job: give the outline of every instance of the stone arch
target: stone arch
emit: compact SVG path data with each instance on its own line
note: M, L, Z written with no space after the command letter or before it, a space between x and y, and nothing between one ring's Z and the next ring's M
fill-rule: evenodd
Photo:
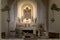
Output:
M23 10L27 8L31 11L29 15L32 17L30 19L34 18L33 17L33 6L29 3L24 3L22 6L21 11L22 9L21 14L22 12L22 16L23 18L25 14L24 14Z
M34 19L34 21L37 16L37 6L34 2L26 1L20 1L22 2L18 2L18 8L17 6L18 10L17 8L18 15L17 15L20 19L22 23L23 12L23 10L27 5L31 10L31 19Z

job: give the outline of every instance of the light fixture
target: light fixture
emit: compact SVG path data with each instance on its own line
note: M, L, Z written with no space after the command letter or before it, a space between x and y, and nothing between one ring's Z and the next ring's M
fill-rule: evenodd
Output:
M60 7L59 9L56 4L52 4L51 9L51 10L60 11Z

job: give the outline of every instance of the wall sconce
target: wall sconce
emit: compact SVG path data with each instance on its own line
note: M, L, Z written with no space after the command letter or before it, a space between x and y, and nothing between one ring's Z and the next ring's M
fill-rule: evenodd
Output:
M54 11L60 11L60 7L59 9L56 4L52 4L51 8L53 17L51 18L51 22L54 22L55 20L54 15Z
M60 11L60 7L59 9L56 4L52 4L51 9L51 10Z
M2 9L1 10L2 12L7 11L11 10L10 9L8 5L7 5Z

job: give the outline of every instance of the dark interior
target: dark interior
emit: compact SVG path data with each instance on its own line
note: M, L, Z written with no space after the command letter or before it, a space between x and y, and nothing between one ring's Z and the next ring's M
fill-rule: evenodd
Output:
M22 30L23 32L28 33L32 33L33 35L33 30Z
M59 38L59 33L55 33L49 32L49 38Z

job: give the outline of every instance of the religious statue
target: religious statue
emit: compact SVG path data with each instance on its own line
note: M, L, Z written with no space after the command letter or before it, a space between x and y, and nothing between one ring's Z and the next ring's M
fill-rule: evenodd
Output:
M31 19L31 8L30 10L27 6L26 9L23 10L24 16L24 18L28 19L26 20Z
M30 27L31 19L31 9L28 7L26 7L23 11L24 15L23 19L24 17L23 22L24 22L26 27Z

